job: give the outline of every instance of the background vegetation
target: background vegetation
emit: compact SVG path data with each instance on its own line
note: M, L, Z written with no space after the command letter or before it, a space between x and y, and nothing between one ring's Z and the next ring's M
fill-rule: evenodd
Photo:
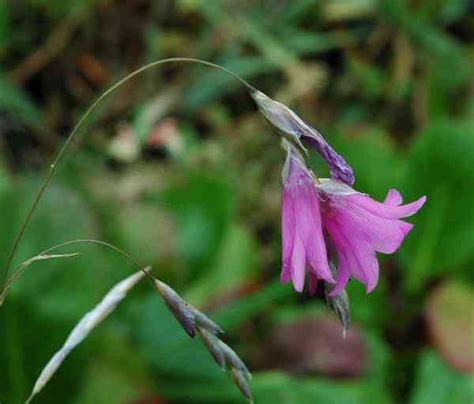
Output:
M280 267L280 172L284 158L276 137L241 86L221 72L194 65L167 65L140 76L115 93L98 111L58 171L18 252L17 263L56 243L75 238L99 238L114 243L154 269L154 273L215 319L227 332L226 339L248 363L254 375L252 387L257 403L467 403L473 401L474 339L473 320L474 208L474 98L473 67L474 7L469 0L336 0L330 1L238 0L129 0L14 0L0 2L0 261L4 263L15 234L50 161L83 111L105 88L140 65L161 58L178 56L197 57L223 64L277 100L286 103L319 129L355 169L358 189L380 199L391 186L399 188L408 201L426 194L429 202L413 220L416 226L397 255L382 258L380 285L366 297L362 285L352 282L349 287L354 325L344 341L337 321L329 312L321 295L313 299L278 283ZM221 373L201 344L188 338L146 283L132 292L113 315L74 352L36 401L40 403L236 403L244 401L225 373ZM131 266L110 252L89 246L67 252L81 251L80 257L35 264L14 287L0 311L0 402L23 403L41 369L77 321L114 283L132 271ZM321 177L327 171L316 157L313 166Z

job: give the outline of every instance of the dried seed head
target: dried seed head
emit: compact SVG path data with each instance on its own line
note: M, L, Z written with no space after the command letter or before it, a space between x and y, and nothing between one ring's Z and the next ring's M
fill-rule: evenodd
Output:
M196 325L201 327L202 328L215 335L221 335L225 334L221 327L203 313L191 306L189 307L194 315L194 318Z
M157 289L164 301L167 306L178 321L182 326L187 333L192 337L196 336L195 321L195 314L192 307L179 296L170 286L165 283L155 279L155 285Z
M216 323L194 307L186 302L167 284L155 279L155 285L162 298L167 306L189 335L193 337L198 333L207 349L221 369L225 370L227 368L231 371L234 382L247 400L252 401L250 388L248 383L251 377L249 370L243 362L233 350L218 337L224 332Z
M253 403L253 399L248 381L248 378L246 374L238 369L232 368L231 371L232 378L235 384L239 389L243 395L249 402Z
M198 332L205 345L207 349L221 369L225 370L226 366L226 362L224 353L219 343L219 339L212 333L200 327L197 327Z
M234 351L226 344L223 341L219 340L219 344L222 351L225 357L227 365L229 369L236 369L243 373L249 381L251 378L251 374L250 372L244 363Z

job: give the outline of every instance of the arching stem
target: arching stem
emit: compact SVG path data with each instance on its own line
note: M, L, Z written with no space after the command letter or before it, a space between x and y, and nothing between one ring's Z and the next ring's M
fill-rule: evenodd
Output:
M116 246L104 241L91 239L75 239L77 240L72 240L55 245L39 253L35 257L47 256L53 251L66 246L77 244L83 244L85 243L94 244L106 247L114 251L122 256L130 262L147 276L154 285L157 280L146 268L146 267L140 264L130 255ZM22 263L6 282L3 290L0 296L0 307L1 307L8 291L13 284L21 275L28 266L28 264ZM62 255L65 256L71 256L76 254L71 254L69 255ZM29 260L25 262L31 261Z
M136 70L129 74L102 93L93 104L89 107L69 134L64 144L53 161L43 182L15 238L7 259L1 283L2 287L2 295L5 290L6 283L11 265L17 251L19 245L35 211L54 175L58 165L76 135L90 115L105 98L126 82L136 76L145 71L160 65L168 63L195 63L204 65L221 70L230 75L241 83L251 92L257 91L254 87L241 77L224 67L213 63L198 59L177 57L159 60L148 64Z

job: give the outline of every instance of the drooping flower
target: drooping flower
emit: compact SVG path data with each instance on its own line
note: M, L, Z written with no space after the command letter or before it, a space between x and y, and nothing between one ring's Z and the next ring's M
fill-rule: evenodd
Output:
M390 189L383 203L378 202L365 195L354 190L347 185L337 181L327 180L322 180L316 187L321 204L322 223L337 253L337 259L338 263L336 279L336 285L330 294L335 296L344 288L348 281L352 277L365 284L367 293L373 290L378 280L379 269L376 252L388 254L394 253L400 246L405 237L412 228L412 224L405 222L399 219L413 215L422 207L426 200L424 196L412 203L402 205L402 197L396 189Z
M352 186L355 181L355 177L352 169L341 155L337 153L321 134L317 130L306 123L294 112L285 105L272 99L260 91L256 90L251 94L259 109L269 122L286 135L294 142L304 149L303 143L317 151L325 161L329 167L331 178L345 183Z
M329 267L326 248L323 235L319 203L312 173L306 166L303 159L295 148L287 143L287 157L283 171L282 214L282 263L281 282L286 283L291 279L296 291L301 292L304 287L306 272L308 272L310 293L314 294L319 278L334 284L334 280Z

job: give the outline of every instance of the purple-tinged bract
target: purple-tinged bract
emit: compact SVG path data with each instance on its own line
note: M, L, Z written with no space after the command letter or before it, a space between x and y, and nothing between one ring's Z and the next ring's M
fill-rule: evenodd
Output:
M322 134L302 120L298 115L285 105L272 99L260 91L256 91L251 94L261 112L271 124L290 137L291 140L296 143L302 148L304 148L303 144L308 145L317 151L325 161L329 168L331 177L336 180L341 181L349 185L353 185L355 181L354 171L341 155L339 155L323 136Z

